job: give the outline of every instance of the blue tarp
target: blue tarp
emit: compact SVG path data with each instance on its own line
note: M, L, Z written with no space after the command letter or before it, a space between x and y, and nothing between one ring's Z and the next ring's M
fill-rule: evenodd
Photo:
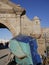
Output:
M14 38L12 39L14 39L21 42L25 42L26 44L29 43L30 49L31 54L34 65L39 64L37 63L41 63L41 59L40 56L37 51L38 46L37 43L36 39L29 36L23 35L19 35Z

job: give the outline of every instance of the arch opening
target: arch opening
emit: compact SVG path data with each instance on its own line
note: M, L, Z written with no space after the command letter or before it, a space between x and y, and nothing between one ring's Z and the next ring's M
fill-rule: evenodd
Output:
M13 37L12 33L9 28L9 27L1 23L0 24L0 49L5 50L3 49L7 49L9 44L9 40Z
M5 25L1 23L0 24L0 41L1 39L6 40L10 40L13 36L13 35L9 28Z

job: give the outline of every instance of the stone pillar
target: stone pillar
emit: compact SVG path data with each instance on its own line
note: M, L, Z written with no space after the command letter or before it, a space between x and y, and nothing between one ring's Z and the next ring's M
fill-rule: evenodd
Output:
M19 14L18 13L16 17L17 21L16 19L17 24L17 28L16 31L17 31L16 35L19 35L21 32L21 19Z
M24 22L24 18L25 17L21 16L21 34L25 33L24 32L23 30Z

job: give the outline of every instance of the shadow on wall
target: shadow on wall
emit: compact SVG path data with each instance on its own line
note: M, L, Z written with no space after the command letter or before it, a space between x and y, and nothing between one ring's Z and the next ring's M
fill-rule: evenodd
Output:
M2 43L0 43L0 50L3 49L4 49L8 48L9 42L6 42L5 45Z

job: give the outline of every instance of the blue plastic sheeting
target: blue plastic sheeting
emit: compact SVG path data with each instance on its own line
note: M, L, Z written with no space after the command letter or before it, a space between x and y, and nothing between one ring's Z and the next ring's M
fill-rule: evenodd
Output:
M24 42L25 44L29 43L31 55L32 56L32 60L34 64L35 65L39 63L41 63L41 59L40 56L37 51L38 46L37 43L36 39L29 36L23 35L19 35L14 38L12 39L15 40L16 40L20 42Z
M26 44L26 43L15 40L11 40L10 42L10 46L9 47L11 51L15 56L15 62L22 65L31 65L29 64L33 65L32 57L30 52L30 48L29 44ZM22 58L24 59L19 59Z
M37 49L38 46L37 45L36 39L33 38L29 36L25 36L25 35L18 35L18 36L16 36L15 38L12 38L18 41L23 42L27 44L28 43L32 44L34 48L36 48ZM34 44L32 44L33 42ZM32 43L31 42L32 42Z
M39 54L38 53L37 48L38 48L36 39L32 40L31 41L29 44L30 46L30 50L31 52L32 58L34 65L39 64L37 63L41 63L41 59Z
M13 38L13 39L26 43L27 43L33 39L32 37L23 35L19 35Z

